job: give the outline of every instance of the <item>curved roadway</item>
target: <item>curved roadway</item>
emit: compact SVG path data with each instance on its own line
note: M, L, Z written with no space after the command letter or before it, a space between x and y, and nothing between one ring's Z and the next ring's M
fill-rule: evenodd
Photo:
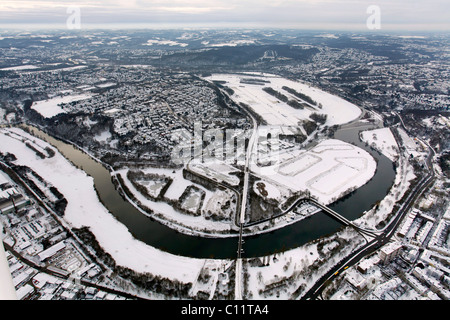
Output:
M432 165L432 160L436 152L429 146L429 152L426 163L428 168L427 172L410 192L395 216L382 231L381 234L378 235L372 240L352 254L342 260L321 277L307 293L302 296L302 299L316 299L320 297L322 291L327 285L331 281L338 276L341 271L355 264L368 255L374 252L390 241L400 223L416 201L427 187L428 187L434 182L435 174Z

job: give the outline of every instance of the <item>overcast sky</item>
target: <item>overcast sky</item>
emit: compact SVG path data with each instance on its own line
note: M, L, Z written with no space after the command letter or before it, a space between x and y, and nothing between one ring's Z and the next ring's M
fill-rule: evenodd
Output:
M89 27L93 25L107 25L116 26L126 24L146 24L157 27L175 26L230 27L267 27L321 29L365 29L367 20L370 15L366 10L371 4L380 7L381 29L388 30L450 30L450 0L371 0L222 0L201 1L197 0L173 0L169 1L157 0L97 0L22 1L18 0L0 0L0 25L25 26L41 24L65 27L68 18L67 7L79 7L81 27Z

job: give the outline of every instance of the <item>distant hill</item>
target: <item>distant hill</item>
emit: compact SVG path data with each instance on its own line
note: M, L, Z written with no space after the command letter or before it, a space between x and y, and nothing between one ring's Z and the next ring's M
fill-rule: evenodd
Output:
M199 65L199 66L214 65L230 66L235 65L244 65L264 61L262 58L267 57L267 52L272 52L274 59L266 59L267 62L282 61L287 59L302 62L307 61L319 50L315 48L304 48L295 46L283 45L245 45L247 46L225 47L213 48L200 51L179 52L169 55L164 56L158 61L153 61L153 63L160 64Z

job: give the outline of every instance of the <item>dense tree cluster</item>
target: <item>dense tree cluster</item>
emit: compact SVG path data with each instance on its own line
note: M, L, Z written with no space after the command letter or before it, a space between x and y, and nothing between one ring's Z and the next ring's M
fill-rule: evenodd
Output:
M82 227L78 229L74 228L73 231L81 240L95 251L95 255L99 258L119 276L130 281L140 288L165 295L165 296L179 298L189 298L189 292L192 286L192 283L183 283L177 280L172 280L154 275L148 272L144 273L140 273L129 268L117 265L115 261L110 254L106 252L100 245L94 235L89 229L88 227Z
M294 89L290 88L286 86L283 86L282 89L290 93L298 98L315 106L319 104L311 98L307 95L297 91Z

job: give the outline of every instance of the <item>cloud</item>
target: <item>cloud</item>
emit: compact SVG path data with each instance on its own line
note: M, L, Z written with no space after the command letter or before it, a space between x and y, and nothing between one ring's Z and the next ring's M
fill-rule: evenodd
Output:
M227 23L236 26L240 24L254 24L272 26L298 26L311 25L318 26L333 25L345 27L350 25L364 27L368 16L366 10L369 5L375 4L381 8L381 21L386 24L393 25L418 26L426 24L444 26L450 30L449 7L446 0L414 0L406 2L402 0L261 0L212 0L208 1L200 0L174 0L170 1L158 0L147 1L143 0L110 0L100 1L92 0L32 1L20 1L1 0L0 5L0 22L5 23L39 23L45 21L46 23L65 24L66 10L67 6L78 6L81 10L83 23L93 24L98 23L201 23L213 25L220 23Z
M69 6L88 7L97 7L101 6L101 2L83 1L70 1L66 0L56 1L26 1L16 0L12 1L8 0L2 0L0 3L0 11L7 11L11 13L17 13L36 10L37 11L52 9L55 9L63 7L65 8Z

